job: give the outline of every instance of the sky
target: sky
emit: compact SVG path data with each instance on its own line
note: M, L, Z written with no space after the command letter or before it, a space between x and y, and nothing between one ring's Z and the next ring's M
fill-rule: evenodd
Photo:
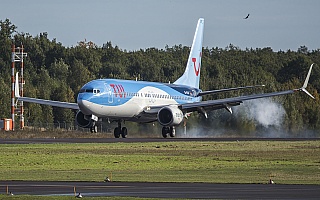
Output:
M249 48L261 48L270 47L275 51L297 50L301 46L306 46L310 50L320 49L320 0L314 0L89 0L55 0L51 1L39 0L30 0L26 1L20 0L1 0L0 9L0 20L4 21L7 17L17 28L17 32L29 33L34 37L46 31L50 40L55 39L66 47L76 46L79 41L91 41L100 46L109 41L123 50L131 51L155 47L163 50L167 44L170 48L175 45L191 46L197 22L200 17L204 18L205 22L203 46L210 48L224 48L232 44L242 49ZM249 19L242 19L250 13Z

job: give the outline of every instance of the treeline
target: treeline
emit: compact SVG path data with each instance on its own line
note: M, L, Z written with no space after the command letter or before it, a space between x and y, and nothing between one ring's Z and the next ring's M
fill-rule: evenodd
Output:
M11 44L18 46L24 45L24 51L28 53L24 63L25 91L25 96L71 102L75 102L79 90L84 84L93 79L104 78L135 79L162 82L174 82L184 71L190 48L186 46L178 45L171 47L167 46L163 49L151 48L134 51L126 51L108 42L101 47L90 42L82 41L73 47L65 47L55 39L50 40L47 33L41 33L36 36L25 33L16 32L17 27L7 19L0 22L1 27L0 34L0 113L1 118L10 117L11 93ZM224 48L213 48L205 47L203 50L200 85L202 90L208 90L249 85L262 84L267 85L262 89L258 89L226 93L205 97L205 99L222 98L255 92L270 92L298 88L302 86L310 65L313 63L320 64L320 49L310 50L304 46L295 51L290 50L274 52L270 47L243 50L231 44ZM313 70L307 90L317 99L314 100L303 94L291 95L275 98L275 101L281 102L286 112L285 119L281 125L286 131L295 133L307 130L320 131L320 103L319 99L320 83L320 68L317 64ZM57 121L74 122L74 111L35 104L25 103L25 120L31 122L44 122L52 123ZM229 114L227 118L208 118L206 124L216 124L237 130L242 130L246 127L244 131L256 131L258 126L254 119L236 118ZM209 113L213 116L221 115L224 110ZM191 121L196 120L202 116L195 115ZM16 68L20 68L17 63Z

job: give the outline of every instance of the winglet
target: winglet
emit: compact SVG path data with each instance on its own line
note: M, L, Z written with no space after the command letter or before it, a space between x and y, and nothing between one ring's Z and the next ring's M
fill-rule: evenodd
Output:
M15 89L14 93L15 91L15 97L19 98L20 97L19 90L19 81L18 72L16 73L15 82L15 86L14 91Z
M314 65L314 62L313 64L312 63L308 72L307 76L303 85L299 90L304 92L312 98L315 99L315 97L314 97L306 90L309 80L313 65Z

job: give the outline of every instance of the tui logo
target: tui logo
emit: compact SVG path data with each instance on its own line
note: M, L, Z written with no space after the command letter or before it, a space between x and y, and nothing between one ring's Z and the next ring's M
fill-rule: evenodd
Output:
M115 97L119 96L120 98L124 98L126 97L126 93L123 86L120 84L111 84L109 85L113 88L115 96Z
M199 76L201 65L200 60L199 63L198 68L196 67L196 63L197 59L196 58L192 58L192 61L194 64L195 75L198 76ZM200 51L200 57L199 57L200 59L202 55Z

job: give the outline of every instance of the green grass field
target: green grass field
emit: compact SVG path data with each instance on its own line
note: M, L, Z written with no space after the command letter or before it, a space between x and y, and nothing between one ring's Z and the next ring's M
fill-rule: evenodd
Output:
M255 183L260 184L267 183L270 177L278 184L320 184L320 141L262 141L218 142L172 142L168 141L156 143L126 143L84 144L0 144L0 180L36 180L59 181L103 181L107 175L114 181L163 182L199 182L222 183Z

